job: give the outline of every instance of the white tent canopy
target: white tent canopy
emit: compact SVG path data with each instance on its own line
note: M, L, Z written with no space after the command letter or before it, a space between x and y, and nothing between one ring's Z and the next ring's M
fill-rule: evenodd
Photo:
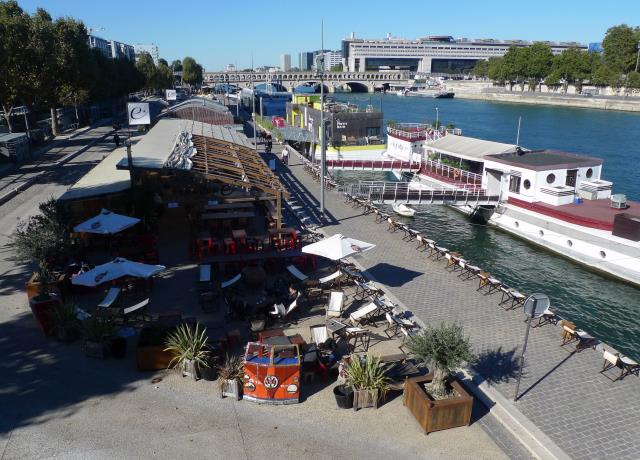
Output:
M167 267L160 265L152 265L134 262L123 258L117 258L112 261L102 265L97 266L91 270L73 277L72 284L93 287L106 282L126 276L130 276L140 278L148 278L164 270Z
M343 258L369 250L376 246L373 244L346 237L340 234L336 234L331 237L306 246L302 248L302 252L310 254L314 254L320 256L333 260L339 260Z
M140 222L140 219L135 218L114 213L108 210L103 208L99 214L74 227L74 232L81 232L103 234L114 234L126 229Z

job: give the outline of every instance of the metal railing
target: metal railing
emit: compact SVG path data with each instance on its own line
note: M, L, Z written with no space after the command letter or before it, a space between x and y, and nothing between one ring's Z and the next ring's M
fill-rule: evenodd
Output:
M482 175L470 172L435 161L431 160L428 160L424 162L421 172L427 174L432 173L436 175L460 185L464 184L476 186L482 186Z
M499 204L499 195L488 195L485 190L479 189L426 189L409 182L360 181L340 189L347 193L377 203L393 203L398 202L418 204L435 204L464 205Z
M402 171L407 170L412 171L416 171L420 169L420 163L400 160L347 160L340 159L336 160L326 160L327 167L332 169L355 170L385 171L392 170L397 170Z

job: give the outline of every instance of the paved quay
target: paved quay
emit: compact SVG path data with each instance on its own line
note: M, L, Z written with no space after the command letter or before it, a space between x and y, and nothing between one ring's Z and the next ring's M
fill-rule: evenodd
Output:
M403 241L402 232L388 233L386 223L376 224L373 216L363 216L362 211L345 204L342 196L336 191L326 193L327 217L321 228L328 234L340 233L377 244L376 248L356 258L370 275L394 295L411 311L424 322L430 324L456 321L464 326L472 341L478 358L473 367L491 387L495 389L512 405L519 354L525 330L524 317L521 310L504 311L499 305L501 294L485 295L477 292L478 280L465 281L444 269L445 262L429 259L426 253L416 252L416 243ZM571 458L582 459L604 458L635 459L640 458L640 379L633 375L614 383L600 373L603 363L602 352L589 349L573 354L573 344L562 348L562 330L559 326L547 325L531 330L519 398L515 407ZM319 185L304 171L299 157L292 154L288 168L280 166L283 180L292 187L298 205L310 211L309 221L318 220L319 197Z

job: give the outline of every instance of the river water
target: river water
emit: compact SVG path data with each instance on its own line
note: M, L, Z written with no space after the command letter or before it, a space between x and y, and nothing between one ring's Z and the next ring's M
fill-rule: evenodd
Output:
M405 220L413 227L424 232L444 246L457 251L504 282L526 293L543 292L551 298L552 309L605 342L636 359L640 359L640 289L588 270L584 267L492 227L474 224L456 210L442 206L424 206L414 219ZM542 106L530 106L455 99L433 99L374 94L335 94L336 100L348 100L364 106L370 104L384 111L385 120L404 122L434 122L438 106L440 122L452 123L463 131L464 135L515 144L518 118L522 117L520 143L523 147L555 149L595 156L604 159L603 179L614 181L614 192L626 194L628 198L640 201L640 114ZM335 172L336 178L342 182L364 179L382 179L380 173Z

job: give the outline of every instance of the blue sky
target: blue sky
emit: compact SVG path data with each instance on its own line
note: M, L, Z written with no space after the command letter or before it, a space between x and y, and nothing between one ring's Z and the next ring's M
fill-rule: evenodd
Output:
M320 49L320 18L325 18L325 49L339 49L341 40L352 32L363 38L383 38L388 32L397 37L412 38L429 35L450 35L457 37L593 42L601 41L608 27L622 23L635 26L640 25L640 10L636 0L615 0L609 4L600 0L502 1L481 0L431 1L410 0L396 1L388 0L254 1L186 0L180 1L154 0L17 0L26 11L33 12L38 7L44 7L54 17L69 15L83 20L87 27L105 28L96 35L132 44L153 42L159 46L160 55L169 61L191 55L208 70L220 70L230 62L241 68L250 67L252 53L255 66L279 64L279 56L283 53L292 54L292 65L298 65L297 52Z

